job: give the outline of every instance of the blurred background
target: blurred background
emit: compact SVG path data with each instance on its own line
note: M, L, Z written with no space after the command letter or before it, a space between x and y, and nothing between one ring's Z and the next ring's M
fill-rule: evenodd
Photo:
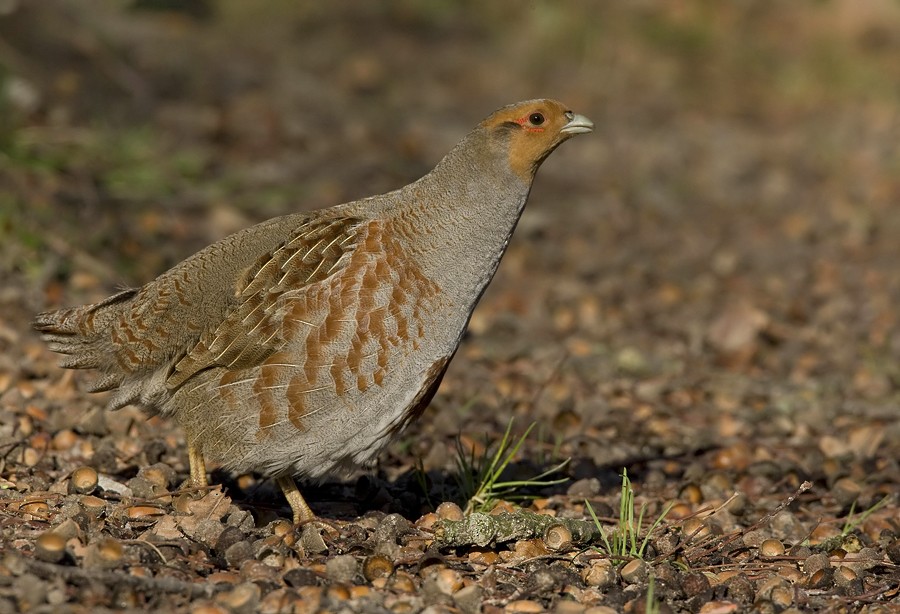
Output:
M896 433L900 215L896 201L900 195L900 3L890 0L608 2L599 0L323 2L1 0L0 5L0 340L6 373L23 374L19 356L36 351L26 325L36 310L99 299L122 285L143 284L196 250L236 229L282 213L322 207L399 187L427 172L469 129L498 106L530 97L554 97L594 120L596 131L565 145L545 163L504 264L473 320L470 334L420 432L455 433L462 423L521 415L540 420L566 440L567 452L614 465L625 458L756 437L810 442L816 454L873 453L860 442ZM424 443L419 451L439 467L443 447ZM500 408L498 414L461 408Z

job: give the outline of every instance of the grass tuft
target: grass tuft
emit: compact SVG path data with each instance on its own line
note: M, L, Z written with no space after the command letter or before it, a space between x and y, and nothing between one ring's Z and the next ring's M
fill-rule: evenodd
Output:
M585 500L586 507L602 536L604 548L610 557L643 559L644 554L651 535L660 525L672 508L673 503L669 503L660 515L653 522L642 540L640 538L640 533L646 507L644 503L635 517L635 502L633 486L627 475L627 470L623 468L620 505L617 526L611 531L609 537L602 527L600 521L589 502Z
M502 475L512 461L517 455L537 423L532 423L519 438L513 440L512 433L513 420L510 420L503 437L491 455L487 446L483 454L477 455L473 449L469 450L464 449L461 440L457 437L457 483L463 498L466 502L465 513L488 511L500 500L526 500L534 497L520 493L524 489L541 488L567 482L567 477L554 478L550 477L564 470L570 459L566 459L529 479L505 481L501 480Z

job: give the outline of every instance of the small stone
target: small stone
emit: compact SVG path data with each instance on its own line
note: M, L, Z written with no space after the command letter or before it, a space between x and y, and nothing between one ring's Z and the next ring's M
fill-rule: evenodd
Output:
M322 536L319 528L312 523L308 523L301 528L300 544L304 551L311 554L320 554L326 552L328 548Z
M393 562L386 556L379 554L369 556L365 559L362 566L363 575L369 583L378 578L388 577L393 571Z
M704 604L699 610L699 614L730 614L739 611L739 605L730 601L712 601Z
M44 501L31 501L20 505L19 510L23 513L31 516L34 518L45 520L49 518L49 505Z
M445 568L437 570L434 576L434 580L438 589L444 594L451 595L462 587L463 583L461 574L454 570Z
M525 614L530 613L540 613L545 611L541 603L533 600L517 600L509 602L504 609L504 612Z
M805 559L803 566L804 572L809 575L823 569L828 569L832 566L828 555L824 553L817 553L811 555Z
M71 518L68 518L52 529L53 532L61 536L66 542L67 540L81 536L81 529L77 523Z
M780 586L773 589L770 596L770 601L780 608L788 608L793 602L794 596L794 592L792 589L785 586Z
M355 557L351 555L338 555L326 561L325 568L326 577L333 582L342 583L352 583L358 572L358 563Z
M776 514L770 522L770 527L778 538L789 543L798 543L807 535L807 529L797 519L793 513L787 511L783 511Z
M887 554L892 563L896 564L900 564L900 539L895 539L887 546L886 551Z
M243 531L233 526L226 526L220 534L214 546L214 550L219 553L223 553L234 544L245 540L245 535Z
M476 614L482 611L483 593L483 588L477 584L472 584L462 588L455 592L452 597L454 604L465 614Z
M766 539L759 547L759 554L766 557L772 557L781 556L784 554L785 550L783 543L779 540L775 539Z
M763 580L758 583L756 599L770 600L774 589L787 587L787 582L782 578L778 576L771 576Z
M420 593L425 602L428 606L434 606L439 605L444 606L448 606L452 604L452 599L450 594L446 591L446 587L437 580L437 574L432 574L423 581Z
M835 481L831 493L840 504L845 507L849 506L859 499L862 492L862 486L853 479L844 477Z
M711 588L710 582L706 575L700 572L691 572L684 574L682 581L682 588L688 598L700 596L704 596L710 594Z
M246 561L253 557L253 549L250 543L246 541L240 541L233 544L226 549L224 553L224 558L230 568L238 568Z
M97 471L92 467L84 466L75 470L71 475L69 481L69 492L73 494L81 494L88 495L94 492L97 487L99 477Z
M462 509L456 503L450 502L443 502L436 508L435 512L439 519L444 520L458 521L463 520L464 516Z
M599 479L593 477L580 479L572 483L567 490L567 495L571 497L582 498L587 498L594 497L600 494L601 490L601 484Z
M630 584L642 584L647 581L649 574L649 566L643 561L639 559L634 559L623 566L620 572L622 579Z
M304 568L294 568L284 573L283 578L284 582L290 587L297 588L303 586L316 586L319 581L318 575L310 569Z
M139 470L137 476L142 478L156 485L166 491L171 485L175 483L176 477L176 473L174 469L165 463L156 462L156 463L143 467Z
M710 535L711 531L708 525L702 520L696 517L692 517L684 521L682 525L682 532L687 539L692 543L696 543L699 542Z
M240 574L243 579L249 582L269 584L277 584L278 578L276 569L260 561L251 559L243 562L240 566Z
M250 614L255 612L260 599L261 592L260 587L251 582L246 582L236 586L231 590L220 594L216 596L216 602L226 606L232 614Z
M110 538L104 538L95 543L89 545L85 552L84 559L84 567L89 568L114 569L121 564L124 554L124 550L121 544L117 540Z
M126 485L132 492L135 497L139 499L155 499L159 494L163 494L167 491L158 484L140 476L137 476L127 481Z
M840 585L852 582L858 578L858 575L852 568L841 565L835 570L834 577L835 582Z
M35 542L35 557L43 561L54 563L59 562L63 557L65 553L65 547L66 539L61 535L53 531L49 531L40 535Z
M186 516L177 519L179 527L184 534L192 539L209 547L214 547L222 533L224 532L225 527L219 520L203 518L196 516Z
M126 515L129 520L152 520L165 515L165 510L153 506L138 505L128 507L126 511Z
M698 505L703 502L703 494L701 488L695 484L688 484L683 488L679 494L679 498L694 506Z
M611 586L616 582L617 576L615 567L609 559L596 559L591 561L590 565L582 571L582 580L589 586L604 588Z
M726 587L726 593L729 599L742 604L749 604L753 602L755 595L752 583L742 574L738 574L728 579L725 583Z
M417 593L417 588L414 579L407 572L401 571L397 571L390 579L388 585L389 588L395 591L406 593Z
M830 568L822 568L808 574L806 585L807 588L821 589L830 587L833 579L833 570Z

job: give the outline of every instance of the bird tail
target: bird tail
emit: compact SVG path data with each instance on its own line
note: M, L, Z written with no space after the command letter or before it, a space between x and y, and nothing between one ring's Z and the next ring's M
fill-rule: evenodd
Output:
M90 392L98 392L117 388L123 381L125 374L117 363L112 339L110 333L111 324L119 318L122 310L130 299L137 293L137 289L129 289L118 293L98 303L62 310L45 312L38 315L31 326L38 331L51 350L64 355L59 362L59 367L77 369L99 369L104 375L91 386Z

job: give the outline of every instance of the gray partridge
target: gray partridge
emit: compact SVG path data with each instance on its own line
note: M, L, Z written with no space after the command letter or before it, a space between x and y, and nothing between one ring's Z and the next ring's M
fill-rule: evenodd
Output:
M293 481L294 475L315 479L369 462L395 435L420 415L432 398L469 322L471 313L496 270L522 212L539 164L565 139L593 130L591 121L553 100L530 100L501 108L479 124L424 177L399 190L317 211L281 216L238 232L198 252L145 286L124 290L99 303L39 314L34 323L53 351L68 355L59 363L63 368L98 369L102 375L90 390L113 391L107 407L114 409L133 403L154 414L174 417L186 434L193 485L207 485L205 459L214 459L235 472L255 471L276 478L292 508L295 523L315 518Z

